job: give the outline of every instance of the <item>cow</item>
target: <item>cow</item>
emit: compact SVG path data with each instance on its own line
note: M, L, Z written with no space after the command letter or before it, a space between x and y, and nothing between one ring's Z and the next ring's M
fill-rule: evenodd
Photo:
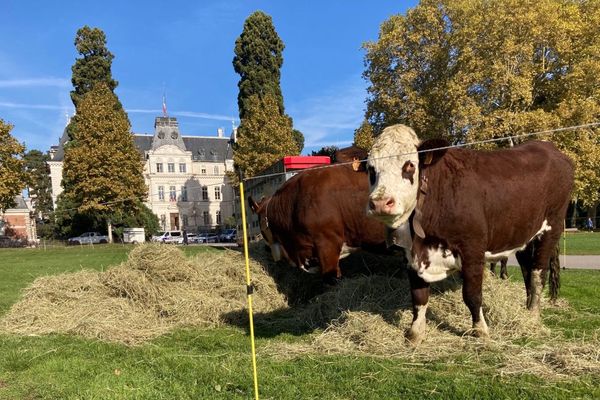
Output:
M412 129L402 124L385 128L376 139L367 161L370 190L367 214L394 228L409 223L412 234L409 275L413 308L413 320L406 337L416 345L422 340L426 322L425 318L430 291L430 283L442 280L454 271L461 271L463 279L463 299L471 313L473 332L476 336L489 337L489 331L482 310L482 281L485 260L515 254L523 272L527 298L526 307L538 316L541 292L549 262L559 238L574 183L574 167L570 159L549 142L531 140L509 149L500 149L491 151L452 147L442 140L431 140L421 143Z
M380 253L387 251L385 225L377 220L367 217L365 206L368 200L369 184L366 175L356 173L350 164L340 164L331 167L311 169L300 172L282 185L273 195L257 202L249 196L248 200L251 210L258 215L262 236L269 245L274 260L287 259L291 264L311 273L321 272L324 281L329 284L333 284L342 276L339 264L340 259L359 249ZM348 152L343 152L338 159L346 161ZM352 158L359 158L355 154Z

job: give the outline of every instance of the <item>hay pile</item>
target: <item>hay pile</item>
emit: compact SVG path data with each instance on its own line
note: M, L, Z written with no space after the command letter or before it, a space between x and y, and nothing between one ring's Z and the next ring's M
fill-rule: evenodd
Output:
M0 330L16 334L35 335L54 333L73 334L131 345L140 344L163 334L178 326L218 326L223 324L226 313L246 309L245 273L243 257L237 252L231 251L204 253L197 259L187 259L181 250L174 246L153 244L134 247L125 263L104 272L92 272L88 271L38 278L24 292L22 300L13 306L0 322ZM287 306L285 299L277 290L256 262L251 262L254 283L257 289L253 308L259 312L266 312ZM239 312L240 325L245 321L246 315Z
M481 353L493 354L498 364L488 366L503 374L533 373L548 376L571 376L583 373L600 373L600 335L577 342L569 341L545 327L525 310L524 285L500 280L487 274L484 281L484 312L492 337L485 341L470 336L471 317L462 299L461 280L451 278L433 286L428 311L428 329L423 343L415 349L404 340L404 332L410 325L412 318L409 284L397 258L384 259L367 255L352 258L354 264L341 264L345 277L335 288L324 288L318 276L309 275L291 267L275 265L260 244L251 248L251 273L255 291L253 298L255 333L271 336L281 333L309 333L304 341L292 343L273 340L258 350L262 356L289 358L311 354L344 354L383 357L400 357L416 362L478 358ZM23 298L0 321L0 331L26 335L57 333L73 334L131 345L141 344L180 326L211 327L227 324L247 328L247 321L244 259L238 251L204 253L190 260L175 246L149 244L136 247L125 262L104 272L85 271L37 279L23 294ZM541 307L551 307L545 300ZM557 307L569 308L564 302Z

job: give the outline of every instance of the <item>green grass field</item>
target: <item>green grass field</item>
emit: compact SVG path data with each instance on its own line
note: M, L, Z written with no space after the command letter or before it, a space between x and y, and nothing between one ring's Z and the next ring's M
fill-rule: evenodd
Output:
M563 254L566 246L566 255L600 255L600 232L567 232L565 236L564 233L560 240L561 254Z
M130 347L67 336L22 337L0 334L0 399L253 399L252 375L249 337L243 328L216 329L181 329L143 346ZM496 370L498 355L492 351L483 351L427 364L408 359L391 359L361 356L303 356L290 361L258 355L259 388L262 399L442 399L555 399L600 398L600 380L598 376L587 375L568 379L548 381L528 373L506 376ZM19 298L19 291L39 276L86 268L100 270L123 261L131 247L113 246L78 247L48 250L14 249L0 250L0 314L4 313ZM581 337L597 334L600 327L600 271L584 271L563 270L562 296L568 299L577 312L564 315L554 310L544 310L546 324L573 337ZM307 335L261 332L257 338L258 349L275 341L299 342ZM207 250L207 247L193 246L184 249L188 255ZM511 268L512 279L521 279L517 268Z

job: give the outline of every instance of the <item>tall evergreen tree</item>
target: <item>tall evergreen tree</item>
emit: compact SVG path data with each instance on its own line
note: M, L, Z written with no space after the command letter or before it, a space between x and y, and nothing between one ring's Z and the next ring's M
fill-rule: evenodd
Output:
M24 155L25 167L30 176L29 191L29 195L32 200L32 206L41 219L47 220L50 214L53 210L53 206L51 192L51 181L47 164L49 160L49 156L38 150L31 150Z
M246 177L254 176L277 160L284 156L298 153L297 145L293 138L290 118L277 112L278 107L276 99L269 94L262 98L254 94L249 100L246 118L242 119L238 131L238 140L235 147L234 156L235 166L244 172Z
M72 67L72 83L74 88L71 92L71 98L76 109L83 95L91 90L98 82L104 82L108 88L113 92L119 83L112 78L111 66L114 55L106 48L106 37L104 32L98 28L91 28L86 25L78 30L76 36L74 43L77 51L81 57L77 59Z
M256 95L263 97L268 94L275 99L279 114L284 115L284 104L280 84L280 69L283 63L282 53L285 46L275 30L271 17L261 11L256 11L247 18L244 23L243 31L236 41L235 46L235 56L233 60L234 71L240 75L238 101L240 120L245 118L248 109L251 96Z
M245 162L251 159L261 160L260 165L266 167L284 155L298 155L304 146L304 138L301 132L293 129L293 123L291 118L285 114L283 97L280 86L280 69L283 63L282 53L284 45L274 28L271 17L261 11L256 11L247 18L244 24L243 31L236 41L235 46L235 56L233 60L234 71L240 75L238 101L240 119L239 140L235 150L241 153L235 159L237 169L241 168L247 174L257 174L261 169L256 169L256 165L250 165ZM249 126L254 126L258 115L266 109L270 111L273 120L268 123L277 129L272 132L262 127L254 133L249 130ZM272 142L275 138L283 142L276 144L278 149L287 149L288 153L284 154L272 147L264 154L250 154L261 152L265 144ZM258 142L247 139L250 137L257 138ZM266 136L259 138L259 133ZM247 122L248 117L253 120Z
M23 158L25 149L24 145L18 142L10 133L13 126L0 119L0 211L14 206L14 197L19 194L26 185L28 176L24 168L24 162Z
M70 142L66 144L63 172L64 191L63 201L76 207L78 213L97 221L100 226L107 220L115 221L123 219L125 215L138 212L141 200L145 198L147 191L142 174L143 162L133 140L128 119L116 96L106 84L99 83L81 98L78 111L74 118L77 128Z

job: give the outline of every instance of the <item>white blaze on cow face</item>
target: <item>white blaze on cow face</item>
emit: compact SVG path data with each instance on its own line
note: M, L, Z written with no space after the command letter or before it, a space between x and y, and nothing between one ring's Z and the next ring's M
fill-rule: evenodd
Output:
M419 140L414 131L405 125L394 125L386 128L376 139L368 157L368 169L370 185L370 195L367 213L391 227L396 228L406 221L416 206L417 198L419 173L417 147Z

